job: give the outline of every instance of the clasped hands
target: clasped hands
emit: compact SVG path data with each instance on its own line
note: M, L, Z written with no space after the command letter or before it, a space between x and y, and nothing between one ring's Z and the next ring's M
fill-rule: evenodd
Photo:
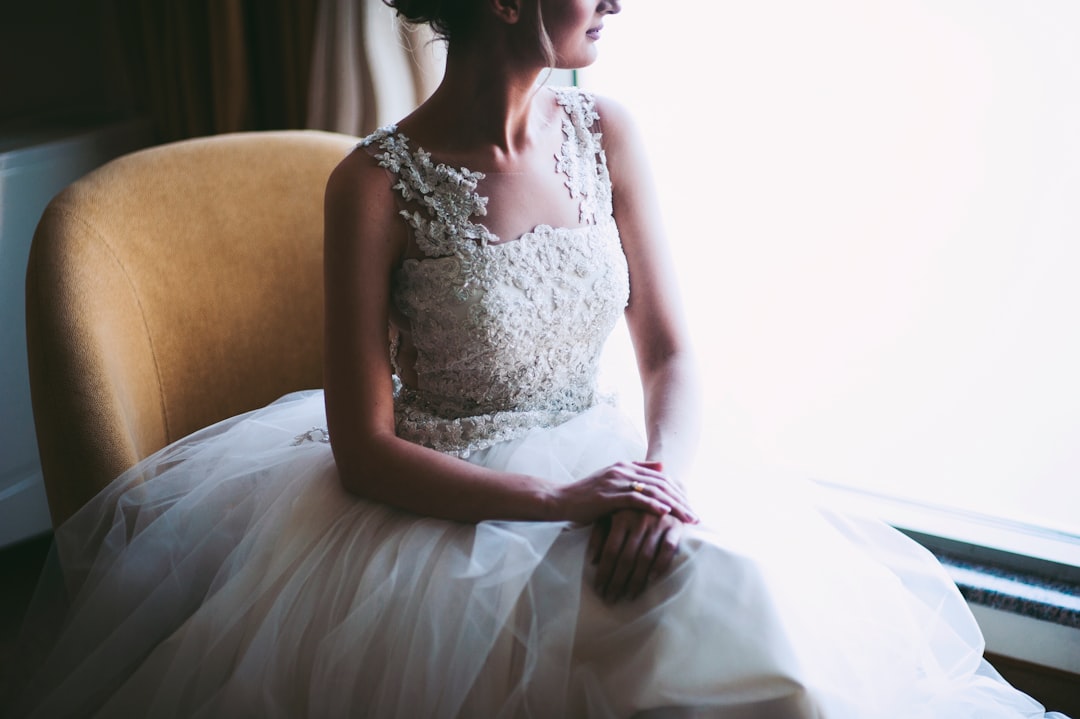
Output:
M664 475L659 462L619 462L565 488L590 495L583 505L591 505L591 516L578 517L578 521L591 522L593 527L588 546L588 558L596 569L594 587L605 602L636 599L649 585L669 570L676 554L686 525L698 522L681 487Z
M623 599L636 600L646 588L669 570L678 550L686 523L671 515L660 516L635 510L620 510L594 523L586 555L595 567L594 589L605 602L613 603Z

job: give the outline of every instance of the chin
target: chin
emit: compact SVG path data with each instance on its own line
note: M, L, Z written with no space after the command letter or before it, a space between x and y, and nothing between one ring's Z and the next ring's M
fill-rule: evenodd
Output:
M594 49L591 52L570 58L557 58L555 63L552 69L565 70L575 70L584 68L594 64L597 58L598 54Z

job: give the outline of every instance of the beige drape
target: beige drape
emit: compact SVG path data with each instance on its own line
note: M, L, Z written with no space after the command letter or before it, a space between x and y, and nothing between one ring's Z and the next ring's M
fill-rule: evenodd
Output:
M430 32L425 29L412 29L397 20L393 11L380 0L320 0L315 21L314 44L307 107L307 127L364 136L378 127L400 119L428 96L440 78L443 61L443 44L432 41Z

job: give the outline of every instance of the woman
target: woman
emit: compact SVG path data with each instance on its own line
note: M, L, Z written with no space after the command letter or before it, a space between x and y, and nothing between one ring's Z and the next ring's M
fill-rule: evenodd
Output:
M326 192L326 386L195 434L127 472L58 534L58 542L103 538L84 551L67 547L69 581L81 588L68 626L30 693L36 716L465 716L602 717L663 716L871 718L1044 716L1039 705L1005 684L981 658L981 638L958 593L930 556L888 527L825 515L795 497L720 507L711 530L700 527L683 488L696 439L693 371L648 171L630 119L617 105L578 91L537 88L544 69L591 63L606 20L621 8L610 0L389 1L408 21L429 23L448 40L446 77L431 99L400 123L368 136L332 174ZM644 391L647 443L596 392L598 353L621 312L631 331Z
M339 167L328 183L326 221L326 406L335 459L345 486L359 495L421 514L469 522L493 519L592 522L620 509L606 538L601 582L612 599L640 591L655 557L657 572L669 564L682 524L692 516L677 480L688 463L694 439L693 380L685 332L674 301L674 283L661 243L662 227L640 147L623 112L610 104L536 88L545 67L579 67L593 62L604 16L619 11L618 3L571 2L540 4L467 2L440 27L450 38L445 78L431 98L390 132L377 133ZM635 287L626 314L643 374L650 443L643 457L636 452L580 481L565 485L534 475L510 474L451 459L436 450L474 451L537 424L551 425L593 403L595 364L600 346L623 308L626 264ZM475 203L483 217L426 217L469 235L468 264L511 263L515 281L532 283L550 302L596 300L588 307L552 311L549 316L500 315L506 292L483 286L484 297L459 302L452 298L457 286L433 287L436 297L411 297L408 285L428 281L419 259L456 256L458 241L442 242L400 217L402 211L424 214L423 183L401 178L407 189L396 189L384 165L403 161L422 174L435 169L411 154L423 148L445 166L482 171L482 178L452 169L453 182L476 182L475 190L433 185L427 197ZM533 275L514 254L535 254L537 244L581 245L585 236L609 236L615 267L602 267L604 287L553 288L564 268L550 265ZM424 442L425 425L440 425L442 419L396 420L433 409L451 417L473 416L480 425L468 442ZM613 211L599 212L605 186L596 152L607 154L607 169L626 182L614 184ZM568 134L599 132L601 123L585 116L596 111L602 118L604 145ZM387 317L399 340L393 358L386 353ZM500 411L520 414L525 407L544 418L489 417ZM481 326L460 316L465 310L489 312ZM391 377L398 376L406 387L394 401ZM532 232L541 226L575 228L571 232ZM515 347L490 347L512 334ZM578 351L564 357L565 345L575 345ZM443 399L455 406L430 408ZM394 287L394 273L407 261ZM473 366L461 370L464 355ZM642 492L625 491L639 482Z

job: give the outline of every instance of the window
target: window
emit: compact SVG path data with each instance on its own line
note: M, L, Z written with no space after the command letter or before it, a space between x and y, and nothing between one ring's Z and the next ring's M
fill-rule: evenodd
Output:
M1071 0L1013 1L764 0L752 3L624 3L623 14L607 19L597 64L579 73L579 84L618 99L635 111L646 137L706 377L708 449L731 477L760 470L790 472L854 490L851 497L889 498L890 513L913 511L926 529L1080 566L1080 141L1080 44L1080 5Z

